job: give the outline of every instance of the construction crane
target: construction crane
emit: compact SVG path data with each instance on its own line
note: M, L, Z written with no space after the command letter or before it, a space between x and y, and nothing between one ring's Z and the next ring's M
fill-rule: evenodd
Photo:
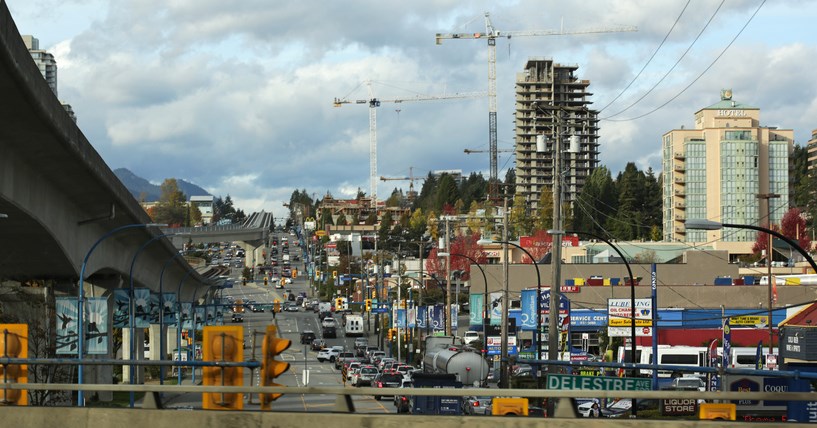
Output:
M408 194L408 200L412 202L416 194L414 190L414 181L418 178L413 175L413 167L409 167L409 177L387 177L381 176L379 180L384 181L398 180L403 181L407 180L410 182L410 186Z
M638 29L633 26L621 26L569 31L563 29L555 30L509 31L500 32L493 27L488 12L484 13L486 31L483 33L436 33L436 44L441 45L443 39L486 39L488 43L488 86L489 108L489 135L490 179L492 190L497 180L497 112L496 89L496 39L502 37L508 38L517 37L586 34L616 32L632 32ZM494 191L490 190L490 197L495 197Z
M376 119L376 109L383 103L398 103L418 101L427 101L451 99L460 99L484 97L489 94L485 92L467 92L439 95L419 95L411 97L394 99L379 99L374 96L372 88L372 81L368 80L364 82L368 88L369 99L365 99L349 100L345 98L334 98L334 107L340 107L345 104L368 105L369 109L370 160L370 192L372 208L376 209L377 199L377 142Z

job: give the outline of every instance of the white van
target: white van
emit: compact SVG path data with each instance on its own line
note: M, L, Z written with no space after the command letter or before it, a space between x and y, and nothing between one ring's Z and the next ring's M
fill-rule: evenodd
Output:
M349 337L364 336L364 331L363 316L359 315L348 315L348 313L345 317L345 335Z

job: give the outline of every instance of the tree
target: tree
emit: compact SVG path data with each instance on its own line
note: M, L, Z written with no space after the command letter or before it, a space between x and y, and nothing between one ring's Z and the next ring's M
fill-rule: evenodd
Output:
M802 214L800 209L796 208L792 208L785 213L781 221L781 233L785 236L793 240L802 248L807 250L811 248L811 241L808 231L807 233L806 221Z
M529 235L532 231L534 222L532 217L528 212L528 208L525 199L523 195L518 194L514 196L514 202L509 214L509 227L511 235L518 236Z
M485 256L481 246L476 242L480 239L480 235L475 233L470 235L460 235L449 241L450 250L450 254L459 254L467 256L481 264L486 262ZM431 251L425 265L426 271L430 274L435 274L439 278L443 278L447 277L446 265L444 259L436 256L440 249L435 246ZM462 279L467 281L470 277L470 269L472 262L465 257L451 256L451 267L452 271L459 270L463 271Z
M183 192L179 189L177 181L173 178L164 180L160 187L161 193L159 201L154 208L152 220L158 223L167 224L172 227L178 227L187 223L188 217L188 211L186 197Z
M440 210L446 205L454 205L459 197L459 194L457 184L453 177L449 174L443 173L440 178L435 197L434 208Z
M552 189L546 186L544 186L541 191L536 215L534 220L533 229L535 231L552 229L553 223L553 198Z

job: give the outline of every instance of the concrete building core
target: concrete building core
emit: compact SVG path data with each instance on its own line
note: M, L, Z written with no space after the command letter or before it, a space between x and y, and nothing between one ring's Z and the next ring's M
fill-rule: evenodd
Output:
M551 59L533 57L528 60L522 73L517 73L516 84L515 126L516 194L522 195L532 209L538 208L541 192L552 192L554 172L554 156L557 145L561 153L563 202L569 203L575 200L581 191L586 180L599 164L598 119L596 111L589 109L592 92L588 92L589 80L582 80L575 76L578 65L557 64ZM537 139L545 141L544 151L537 151Z

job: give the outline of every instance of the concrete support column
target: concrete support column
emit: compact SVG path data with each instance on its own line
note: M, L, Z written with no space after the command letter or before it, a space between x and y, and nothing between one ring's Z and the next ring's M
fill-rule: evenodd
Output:
M130 354L131 334L136 334L136 352L135 354L136 360L144 360L144 329L140 328L133 329L124 328L122 330L122 357L126 360L130 359ZM135 384L144 384L144 367L137 366L135 374ZM130 365L123 365L123 374L122 383L130 383Z
M171 354L171 359L173 351L179 347L178 342L178 331L177 327L166 327L166 348L165 350L167 354Z
M158 324L151 324L149 328L149 336L150 350L148 355L148 359L153 360L160 360L165 357L161 355L160 342L162 336L162 332ZM168 328L165 326L165 332Z

